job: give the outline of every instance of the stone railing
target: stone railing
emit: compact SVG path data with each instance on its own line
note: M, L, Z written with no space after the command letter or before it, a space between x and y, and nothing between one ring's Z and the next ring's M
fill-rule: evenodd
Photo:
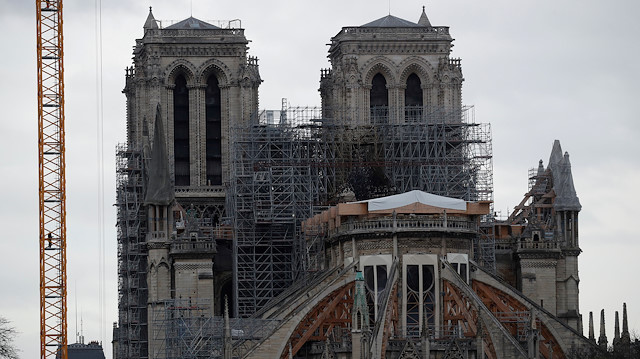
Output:
M449 35L449 27L445 26L431 27L416 26L414 27L392 27L388 28L374 27L344 27L341 33L350 34L360 34L373 33L377 34L384 33L396 34L401 33L412 33L442 35Z
M151 231L147 233L147 241L165 241L167 240L167 236L165 232L163 231Z
M425 217L427 218L405 219L398 219L389 218L351 222L341 224L338 228L333 229L328 231L330 236L342 235L361 234L377 232L445 232L468 233L474 233L478 230L476 222L463 219L448 217Z
M207 254L216 253L216 245L215 241L177 241L171 243L171 254L181 254L198 253Z
M199 37L226 36L224 35L240 36L244 38L244 30L235 28L227 29L184 29L180 28L176 29L163 28L161 29L153 29L147 30L146 34L153 36L178 37L180 36Z
M225 190L224 186L217 185L219 186L176 186L175 189L176 197L225 197Z
M559 242L555 241L519 241L518 244L518 250L559 250Z

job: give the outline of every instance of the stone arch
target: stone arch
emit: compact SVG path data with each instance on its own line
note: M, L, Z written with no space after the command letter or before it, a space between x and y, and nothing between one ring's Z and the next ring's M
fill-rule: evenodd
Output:
M432 82L432 79L434 75L433 69L429 63L423 59L415 57L410 58L406 59L399 65L402 71L398 79L401 86L406 84L407 78L414 72L419 78L422 84L425 85Z
M540 322L542 326L538 328L541 336L540 345L541 356L547 357L546 353L550 346L553 348L553 353L560 353L560 358L566 357L561 353L567 353L568 348L560 333L554 327L552 320L549 319L546 311L530 300L519 295L506 286L501 288L477 279L473 281L472 288L487 307L491 309L507 313L512 312L517 312L521 313L533 311L536 313L536 317ZM501 321L504 326L506 322ZM507 325L514 325L512 322Z
M170 266L166 258L164 257L162 257L157 264L157 270L161 269L159 268L165 268L163 269L169 270L170 268Z
M287 337L284 348L281 348L281 359L289 358L289 350L293 350L292 357L310 338L312 333L317 331L322 340L326 340L329 329L338 326L342 326L346 328L351 326L353 300L355 281L352 280L332 290L329 294L320 298L315 298L315 302L309 303L305 309L305 313L298 322L298 325L288 330ZM348 324L341 320L336 323L335 319L348 319ZM312 322L311 326L307 325Z
M196 73L200 84L206 85L208 79L211 75L215 75L221 87L228 86L230 85L231 77L231 71L224 63L217 59L213 58L203 63L198 69Z
M385 78L388 87L391 87L397 84L397 77L393 70L396 66L392 61L385 57L377 57L372 59L365 64L361 72L365 74L363 80L365 86L370 86L371 82L373 78L377 73L381 73Z
M184 75L188 86L193 86L195 83L195 76L196 70L192 63L183 59L179 59L174 61L166 67L167 71L166 71L164 76L165 80L165 84L169 85L173 85L177 76L181 74Z

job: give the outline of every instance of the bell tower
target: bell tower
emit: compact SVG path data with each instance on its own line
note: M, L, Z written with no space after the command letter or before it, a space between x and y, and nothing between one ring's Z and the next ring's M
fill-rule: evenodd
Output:
M360 26L345 27L331 39L329 54L331 69L321 71L320 89L324 117L334 121L339 125L376 125L446 121L460 121L462 76L460 59L449 58L453 42L447 26L432 26L423 8L422 13L417 23L389 15Z
M127 69L125 92L127 99L127 137L129 144L135 144L145 147L149 140L149 128L157 104L161 104L161 116L166 132L166 142L172 180L181 193L197 188L208 187L221 191L223 183L229 179L229 130L235 126L248 124L258 108L258 88L261 82L256 58L248 56L248 42L238 20L226 22L223 28L192 17L167 26L163 22L155 20L151 8L144 26L144 36L136 41L133 55L133 66Z
M171 318L167 310L172 302L182 302L202 315L221 315L224 295L233 303L231 250L232 236L221 220L226 214L226 190L230 175L230 135L235 127L245 127L258 117L258 88L261 82L257 59L248 55L248 44L240 20L207 22L191 17L175 23L156 20L150 9L143 27L143 37L136 40L133 52L133 65L126 69L124 93L126 97L127 144L118 146L118 232L119 268L119 338L116 358L164 358L164 329L159 326L163 319Z

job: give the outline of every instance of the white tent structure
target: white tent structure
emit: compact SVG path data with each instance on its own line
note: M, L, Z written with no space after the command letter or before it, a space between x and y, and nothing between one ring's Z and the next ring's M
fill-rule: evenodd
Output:
M416 203L420 203L429 206L463 211L467 209L466 201L459 199L452 198L436 195L418 190L413 190L405 193L355 202L351 203L367 203L368 211L374 211L387 210L402 207Z

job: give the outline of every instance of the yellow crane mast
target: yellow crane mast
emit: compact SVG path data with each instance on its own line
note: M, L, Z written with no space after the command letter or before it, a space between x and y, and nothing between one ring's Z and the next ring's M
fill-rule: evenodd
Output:
M66 205L65 172L64 88L63 75L63 29L62 0L36 0L38 98L39 197L39 248L40 270L40 333L41 359L51 358L67 359L67 287L66 264Z

